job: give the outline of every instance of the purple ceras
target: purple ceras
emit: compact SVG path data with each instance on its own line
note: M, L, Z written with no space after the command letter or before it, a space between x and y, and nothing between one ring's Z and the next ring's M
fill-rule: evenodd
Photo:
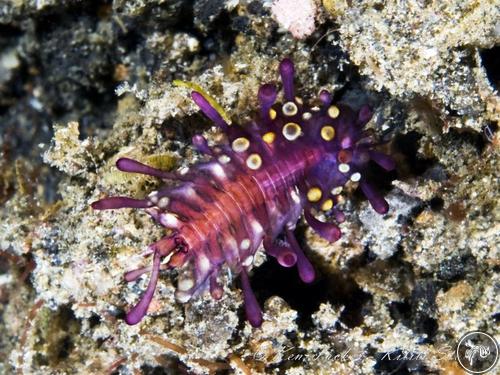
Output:
M343 104L332 104L332 94L324 90L319 95L318 106L309 106L295 96L294 81L294 66L291 60L285 58L280 64L279 69L283 85L283 102L278 102L278 91L273 84L264 84L259 90L260 115L244 127L228 124L202 93L193 90L191 96L203 113L226 134L227 142L210 147L204 137L198 135L193 138L194 148L207 155L207 160L192 166L187 172L168 172L159 170L127 158L120 158L116 164L120 171L143 174L174 182L142 199L123 197L107 197L91 204L94 209L142 208L160 224L170 230L167 235L149 247L153 260L153 265L125 273L126 281L133 281L146 272L152 272L149 284L140 301L126 315L127 324L136 324L145 316L153 296L161 269L182 267L175 296L181 302L185 302L208 285L213 299L221 298L223 290L217 278L224 267L240 275L248 321L257 328L262 322L262 311L249 284L248 273L256 252L262 244L266 252L285 267L297 266L300 278L308 284L315 279L315 270L298 245L293 231L303 211L307 223L321 236L331 242L339 240L341 233L335 222L323 222L314 217L314 213L322 210L337 223L344 221L344 215L337 206L343 186L350 181L358 184L374 209L381 214L388 212L388 203L366 180L364 173L371 159L387 171L396 167L393 158L374 150L375 142L371 134L363 129L372 116L371 110L366 105L357 112Z

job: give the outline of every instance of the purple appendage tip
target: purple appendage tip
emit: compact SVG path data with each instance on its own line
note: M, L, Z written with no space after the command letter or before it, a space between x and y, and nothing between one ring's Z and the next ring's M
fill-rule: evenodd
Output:
M270 119L269 115L269 111L272 106L276 100L277 96L277 91L275 86L271 84L264 84L259 88L258 97L261 109L261 116L265 119Z
M247 319L253 327L257 328L261 326L263 320L262 315L262 311L250 285L249 279L245 269L243 267L240 275L241 279L244 298L245 308Z
M332 223L328 223L322 222L317 219L309 212L305 211L304 215L307 222L313 229L316 232L323 238L330 242L334 242L340 239L341 235L341 232L338 226Z
M127 282L131 282L136 280L137 279L142 275L147 272L149 272L152 270L152 266L147 266L141 268L126 272L124 276L124 278Z
M192 143L196 150L205 154L210 155L212 154L206 138L201 135L196 135L192 137Z
M284 96L287 101L290 101L294 100L294 75L295 71L293 62L290 59L286 58L280 62L279 69L283 84Z
M161 259L160 253L156 252L154 256L151 277L147 288L144 294L141 299L126 315L125 322L130 325L134 325L140 322L146 314L149 306L153 297L154 291L155 291L159 275Z
M330 92L326 90L322 90L319 95L319 97L324 106L329 106L331 103L333 99L333 98Z
M194 91L190 94L193 100L204 114L212 121L218 126L225 130L229 126L219 113L205 98L201 93Z
M389 211L389 206L387 202L379 192L368 183L364 181L361 181L360 186L364 194L367 198L375 211L380 214L385 214Z
M271 84L264 84L259 88L258 97L260 104L264 106L268 106L270 107L275 101L277 97L277 91L275 86Z
M280 265L287 268L291 267L295 265L297 261L297 257L294 251L290 248L285 246L281 246L272 242L273 241L264 240L264 247L267 253L272 256L276 258L276 259Z
M297 265L299 276L304 283L310 283L314 281L316 276L315 271L312 265L305 255L297 242L294 235L292 231L286 229L286 236L291 248L295 252L297 259Z

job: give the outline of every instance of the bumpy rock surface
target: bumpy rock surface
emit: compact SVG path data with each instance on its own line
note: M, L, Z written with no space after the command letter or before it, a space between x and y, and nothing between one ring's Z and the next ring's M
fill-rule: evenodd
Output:
M495 1L413 1L401 2L324 0L316 3L315 32L300 41L278 24L271 13L271 1L144 1L86 2L21 0L0 3L0 205L0 373L72 374L77 373L155 374L159 373L328 374L461 373L452 351L462 334L477 328L498 336L500 234L498 198L499 122L498 73L499 8ZM249 116L257 105L256 92L260 83L276 79L276 64L286 55L295 61L299 88L306 99L324 88L336 91L335 98L356 105L368 103L376 110L371 128L389 142L384 146L398 162L398 172L378 182L392 206L387 216L374 215L354 186L343 206L348 218L341 226L344 236L334 244L326 243L300 222L296 232L320 276L313 285L301 284L294 269L283 269L262 254L256 258L250 279L265 313L262 329L254 329L245 321L238 281L227 275L224 298L214 302L206 293L184 305L174 301L175 272L163 272L147 318L139 325L130 327L123 322L124 311L137 301L147 283L147 277L127 285L122 274L145 263L140 253L163 233L145 214L131 210L91 211L89 203L107 194L145 195L159 185L157 180L118 172L113 163L123 155L166 169L180 168L199 159L189 144L192 134L203 133L213 142L221 139L189 99L189 89L172 84L174 79L197 83L218 100L234 122ZM417 359L390 360L403 352L419 355Z

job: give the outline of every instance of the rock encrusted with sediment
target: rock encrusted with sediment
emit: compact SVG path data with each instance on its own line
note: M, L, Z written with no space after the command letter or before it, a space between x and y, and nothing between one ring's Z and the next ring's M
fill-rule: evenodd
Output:
M374 373L389 374L395 371L459 373L460 369L453 357L453 348L464 333L476 329L498 335L500 211L498 206L499 118L498 76L491 57L498 48L498 5L493 1L412 1L387 4L379 1L316 1L315 29L300 41L274 19L270 1L119 1L112 4L20 1L0 5L0 54L0 140L2 145L0 183L0 373L148 373L189 371L198 374L237 372L247 374ZM174 79L196 83L220 102L235 124L254 113L259 84L274 79L278 61L286 55L295 61L300 95L307 100L323 88L336 91L336 98L357 106L368 103L376 110L369 127L388 143L382 146L397 159L397 172L378 183L392 207L386 216L373 215L367 203L352 185L343 206L347 216L340 241L330 244L316 236L303 222L295 230L320 277L309 286L299 282L295 269L282 270L261 253L255 259L250 279L265 313L262 329L253 329L244 318L241 292L233 275L225 274L224 297L218 302L203 294L184 305L174 299L175 272L163 271L147 317L139 326L128 326L123 322L124 311L137 301L147 285L147 276L127 285L122 274L146 263L141 253L163 234L147 215L133 210L93 211L88 203L109 194L144 196L159 186L155 179L118 172L113 164L119 157L128 156L164 169L180 168L201 158L190 146L191 136L202 132L212 143L222 140L189 99L189 89L173 84ZM420 356L413 360L390 360L405 351Z

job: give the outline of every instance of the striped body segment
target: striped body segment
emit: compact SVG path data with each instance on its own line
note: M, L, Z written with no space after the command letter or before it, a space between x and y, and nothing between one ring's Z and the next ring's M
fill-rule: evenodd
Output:
M323 237L330 241L337 241L342 236L336 223L344 221L344 216L337 206L343 186L349 182L358 184L376 211L382 214L388 211L388 204L365 179L363 173L371 159L388 171L394 168L394 163L390 157L374 150L375 143L372 134L362 129L372 116L368 106L356 112L344 104L333 105L331 93L321 91L318 106L307 107L294 93L294 68L291 60L285 59L279 65L283 86L283 103L278 102L278 92L274 85L266 84L259 88L260 116L245 127L230 125L202 93L193 90L192 97L203 113L227 135L227 142L209 147L206 139L199 135L193 137L193 146L207 157L207 161L199 163L186 170L175 172L161 171L128 158L118 159L117 168L123 171L151 175L174 183L150 194L144 199L121 197L108 197L93 203L93 209L142 208L161 225L169 229L168 235L149 247L154 262L151 266L129 272L125 275L126 281L133 281L146 272L151 272L150 282L141 300L126 316L128 324L136 324L145 316L156 286L160 270L174 267L183 269L178 281L176 296L180 302L187 302L198 292L208 286L214 299L221 298L223 290L217 277L225 266L241 278L247 318L252 325L258 327L262 322L262 313L250 286L247 273L256 253L262 244L267 254L275 258L284 267L297 266L300 278L305 282L312 282L315 277L314 269L298 244L293 231L303 212L307 223ZM314 214L319 211L325 211L333 218L332 222L319 221Z

